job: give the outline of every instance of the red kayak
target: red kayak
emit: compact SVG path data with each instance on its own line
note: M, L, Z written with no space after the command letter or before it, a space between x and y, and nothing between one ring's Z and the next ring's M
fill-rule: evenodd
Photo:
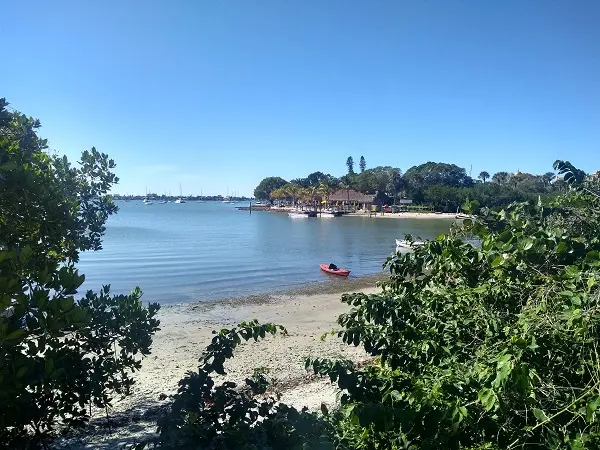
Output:
M339 268L334 269L330 269L328 264L320 264L320 269L325 272L336 275L343 276L347 276L350 274L350 270L343 269Z

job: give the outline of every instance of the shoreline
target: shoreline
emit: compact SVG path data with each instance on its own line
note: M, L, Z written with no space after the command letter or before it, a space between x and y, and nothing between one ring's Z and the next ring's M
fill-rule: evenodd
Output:
M232 308L248 305L261 305L268 304L288 298L302 296L310 297L315 295L332 294L341 294L376 286L380 282L388 279L389 272L383 270L377 273L352 277L341 277L330 274L330 279L326 280L309 283L302 285L293 285L266 292L212 299L212 300L161 304L161 309L188 309L195 312L205 312L217 307L221 307L226 306Z
M228 375L214 377L217 383L227 380L242 384L244 379L252 374L254 367L265 367L276 380L275 389L282 394L281 401L299 408L305 406L316 411L323 402L330 408L336 404L336 390L327 379L317 378L304 370L304 357L341 358L361 362L368 360L368 356L361 348L347 345L335 336L320 340L324 334L339 327L336 320L351 307L340 302L341 294L356 292L370 294L381 292L378 282L388 278L388 274L383 272L375 275L339 280L260 295L241 296L221 301L167 305L159 310L160 329L154 337L150 355L143 359L141 370L134 374L135 384L129 397L114 400L109 413L112 418L108 422L105 411L95 411L89 426L79 433L57 442L59 448L75 450L100 447L113 448L153 435L156 430L156 417L168 407L170 396L177 392L178 382L189 371L197 370L199 357L212 338L212 331L233 326L241 322L256 319L263 324L268 322L284 325L289 335L270 336L258 342L249 341L240 345L225 366Z
M363 217L368 218L401 219L422 219L429 220L433 219L444 220L456 220L456 213L415 212L410 212L386 213L377 212L376 215L370 215L369 211L362 211L364 212L345 213L340 217ZM286 213L297 211L297 208L289 207L275 207L269 208L263 207L255 209L253 206L252 211L255 212ZM243 211L247 211L248 207L241 207L237 210Z
M423 212L413 212L385 213L378 212L376 215L370 216L368 212L362 213L349 213L344 216L351 217L361 217L381 219L424 219L429 220L433 219L444 220L456 220L456 213L445 213Z

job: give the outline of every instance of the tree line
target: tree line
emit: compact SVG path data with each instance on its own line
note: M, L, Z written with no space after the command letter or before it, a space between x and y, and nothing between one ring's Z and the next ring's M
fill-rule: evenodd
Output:
M261 200L270 200L286 198L291 200L310 196L316 187L325 193L340 189L352 189L368 194L377 195L384 204L394 204L400 198L410 198L415 205L423 205L439 211L453 212L467 203L473 206L483 206L495 208L506 206L514 201L532 201L541 196L545 198L561 191L563 184L560 179L556 179L554 171L540 175L518 172L512 173L501 171L492 176L486 171L481 171L476 179L468 175L466 169L450 163L430 162L411 167L404 174L400 168L389 166L366 167L366 159L361 155L360 162L360 172L354 172L354 159L350 156L346 160L347 173L338 177L318 171L310 174L304 178L299 178L288 181L280 177L268 177L262 180L254 190L254 197Z

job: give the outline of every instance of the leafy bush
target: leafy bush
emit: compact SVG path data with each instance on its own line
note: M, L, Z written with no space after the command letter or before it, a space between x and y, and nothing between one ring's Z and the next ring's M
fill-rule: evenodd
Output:
M465 220L465 225L409 254L395 254L388 262L391 275L380 295L354 294L341 297L353 309L339 318L341 338L350 345L362 345L367 352L379 358L377 364L362 369L328 360L309 361L315 372L329 375L342 391L341 403L349 418L337 428L354 430L338 436L341 444L354 448L597 448L599 444L600 373L598 343L600 328L600 252L597 221L594 233L585 237L573 232L580 228L554 227L557 215L562 216L564 203L573 206L573 199L585 200L586 208L599 211L598 194L588 189L571 192L556 202L555 209L516 204L498 213L489 213L479 222ZM482 247L471 246L462 239L466 233L480 238Z
M136 288L131 294L110 297L108 285L98 293L88 292L80 301L74 298L84 279L74 267L80 251L100 249L106 219L117 210L107 193L117 179L112 172L114 162L94 149L83 153L79 167L72 167L67 159L46 153L46 141L36 136L39 122L7 109L7 102L0 98L0 445L10 448L35 448L43 444L58 426L77 426L86 422L91 405L102 408L108 406L114 394L127 394L133 382L129 372L140 368L141 362L134 356L149 354L152 334L158 329L157 305L142 308L140 290Z

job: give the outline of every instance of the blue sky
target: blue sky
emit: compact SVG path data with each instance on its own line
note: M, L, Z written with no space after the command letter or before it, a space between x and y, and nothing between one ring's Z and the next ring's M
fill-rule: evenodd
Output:
M600 2L596 0L420 1L381 0L107 1L25 1L3 3L0 9L4 47L0 77L0 92L15 108L40 119L51 147L72 158L93 145L116 160L121 183L114 191L124 193L179 191L180 181L185 193L225 194L227 189L249 195L262 177L276 175L291 179L318 170L342 176L347 156L365 156L368 166L391 165L404 169L430 160L456 163L471 170L547 172L556 158L568 159L588 172L600 168Z

